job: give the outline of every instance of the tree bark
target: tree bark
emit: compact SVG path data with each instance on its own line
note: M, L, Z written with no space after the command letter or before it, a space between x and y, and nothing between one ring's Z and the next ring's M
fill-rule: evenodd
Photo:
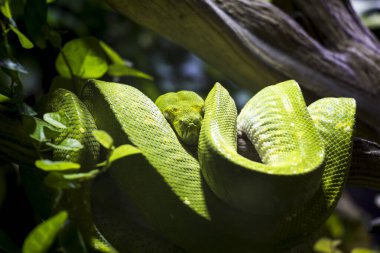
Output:
M380 142L380 74L380 49L378 41L362 24L351 8L349 1L335 0L280 0L274 1L278 6L290 4L292 8L289 14L275 5L262 0L105 0L116 10L142 25L181 45L199 56L218 69L237 84L255 91L265 86L289 79L296 79L307 94L318 97L335 96L354 97L357 102L358 135Z

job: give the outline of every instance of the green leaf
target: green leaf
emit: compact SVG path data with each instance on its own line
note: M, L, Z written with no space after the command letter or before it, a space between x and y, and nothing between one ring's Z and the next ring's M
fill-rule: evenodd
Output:
M131 145L125 144L120 146L119 146L113 150L111 155L110 156L109 161L112 162L118 159L128 156L138 154L142 153L141 152L139 149Z
M91 170L91 171L83 173L77 173L67 174L63 175L63 178L67 180L74 181L86 181L94 178L99 174L99 170Z
M113 63L118 64L124 65L124 61L122 57L115 51L109 46L104 42L103 41L99 41L99 43L102 48L106 54L110 59Z
M4 16L10 19L12 18L12 16L10 8L10 0L5 0L3 4L0 6L0 10Z
M111 253L119 253L109 245L102 241L97 238L92 238L91 240L91 244L98 252Z
M46 28L44 34L45 36L48 41L56 48L60 48L62 43L62 39L60 33L52 29L48 28Z
M23 245L22 252L25 253L43 253L47 252L49 248L54 241L58 233L61 229L66 221L68 217L67 211L62 211L55 215L39 225L33 229L26 239Z
M71 151L75 151L79 150L83 148L83 146L78 140L70 138L66 138L59 144L54 144L49 142L45 144L56 149Z
M20 251L20 250L16 244L12 241L12 239L1 230L0 231L0 250L1 252L14 253L19 253ZM4 251L1 251L2 250Z
M43 159L45 160L38 160L35 162L35 166L45 171L58 171L73 170L75 169L76 170L80 168L80 164L72 162L66 161L54 161Z
M59 88L67 89L68 90L73 91L74 89L73 81L71 79L65 78L61 76L55 76L52 81L50 87L49 92L50 92Z
M67 78L71 78L71 73L76 76L84 79L91 78L98 78L102 76L107 72L108 66L105 55L96 38L90 37L85 37L72 40L65 44L57 59L55 64L56 68L60 75ZM69 64L70 68L66 65Z
M29 49L34 47L33 43L20 31L15 27L11 25L10 24L10 29L17 35L20 42L23 48Z
M45 142L49 140L50 139L57 137L60 132L61 131L48 123L38 118L30 116L25 115L23 118L23 124L28 131L32 133L28 135L31 137L31 138L39 142Z
M108 149L110 149L113 145L113 140L111 136L106 132L102 130L94 130L92 133L97 141L104 147Z
M43 116L43 119L50 124L57 128L64 129L68 128L66 126L69 122L69 120L63 110L58 112L45 113Z
M31 116L36 116L37 114L37 113L32 107L25 103L22 103L20 108L19 109L21 114Z
M52 188L60 190L65 189L73 189L80 188L81 186L80 182L87 181L92 179L96 177L100 172L100 171L96 169L88 172L82 173L75 173L65 174L57 172L54 171L49 173L44 179L45 184Z
M351 253L380 253L380 251L368 249L366 248L355 248L353 249L352 249Z
M376 12L364 16L363 15L362 20L367 27L371 29L378 29L380 26L380 14Z
M140 71L128 66L124 64L113 64L111 65L110 65L108 70L108 74L115 77L128 76L146 79L151 80L153 80L153 77Z
M336 247L339 245L340 245L341 241L342 240L335 240L323 237L324 238L320 238L314 245L314 250L319 253L344 253Z
M81 187L80 183L67 180L68 179L65 179L63 174L58 172L50 172L44 179L44 183L48 186L54 189L62 190L65 189L76 189Z
M9 97L2 94L0 94L0 103L5 103L10 101L11 99Z

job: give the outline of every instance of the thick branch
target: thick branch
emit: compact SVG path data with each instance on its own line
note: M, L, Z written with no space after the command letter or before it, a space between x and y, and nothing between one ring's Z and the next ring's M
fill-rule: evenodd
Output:
M354 141L352 156L351 166L348 179L348 184L369 187L380 190L380 145L376 143L368 141L363 139L355 138Z
M255 91L265 86L291 78L296 80L305 88L320 97L331 96L355 97L358 104L359 134L362 135L364 129L368 130L366 136L380 141L380 109L377 105L380 98L380 63L380 51L378 43L366 28L362 26L347 4L336 0L314 0L308 1L294 0L294 3L315 28L321 39L309 35L300 24L275 6L260 0L130 0L107 0L114 8L130 18L194 52L224 73L237 84Z

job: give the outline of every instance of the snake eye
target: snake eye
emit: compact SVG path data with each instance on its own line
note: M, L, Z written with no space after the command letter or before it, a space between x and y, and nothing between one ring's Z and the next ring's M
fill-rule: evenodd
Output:
M205 109L203 106L201 109L201 113L202 119L204 117Z

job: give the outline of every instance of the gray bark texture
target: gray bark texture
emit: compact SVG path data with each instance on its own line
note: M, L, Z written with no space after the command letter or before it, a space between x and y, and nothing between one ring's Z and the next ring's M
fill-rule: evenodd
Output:
M294 79L303 87L308 99L331 96L336 97L354 97L357 102L357 135L380 142L380 51L379 42L361 22L352 9L348 0L275 0L271 3L261 0L106 0L113 8L129 18L193 52L202 58L240 86L256 91L265 86L289 79Z

